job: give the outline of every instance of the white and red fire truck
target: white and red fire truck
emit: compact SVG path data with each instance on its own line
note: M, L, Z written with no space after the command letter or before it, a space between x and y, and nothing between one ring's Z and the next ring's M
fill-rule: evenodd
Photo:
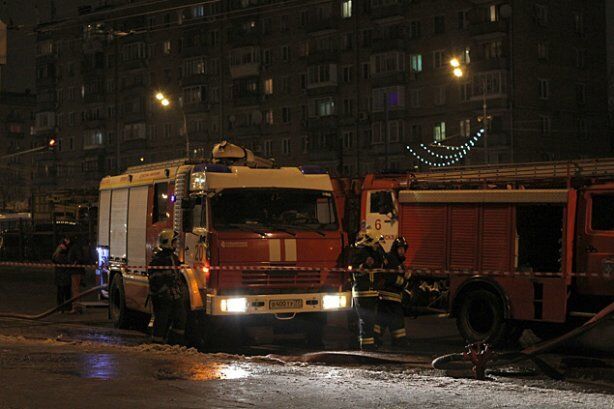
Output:
M156 246L157 236L162 229L172 228L179 233L179 256L192 316L199 316L199 337L207 337L207 326L201 323L222 322L230 316L255 317L275 317L281 320L304 318L321 328L328 312L350 310L351 294L347 287L347 276L342 272L328 270L339 266L342 249L348 244L336 202L334 183L325 170L313 166L295 167L276 167L272 161L256 157L251 151L224 142L215 146L211 161L178 161L131 168L124 174L105 178L101 181L98 243L102 280L109 284L108 293L111 318L117 327L127 327L134 319L146 320L151 310L151 303L147 304L148 290L147 265Z
M407 263L414 273L414 302L433 311L449 313L456 318L459 332L469 341L485 340L496 343L519 336L523 328L530 327L540 334L551 333L573 320L587 318L614 300L614 159L472 167L403 175L369 175L361 181L361 224L375 229L385 237L387 246L399 235L403 235L410 244Z

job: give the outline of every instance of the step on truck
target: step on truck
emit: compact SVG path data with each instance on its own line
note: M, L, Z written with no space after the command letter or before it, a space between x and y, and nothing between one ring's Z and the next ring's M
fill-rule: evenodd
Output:
M229 328L239 330L245 325L286 324L306 331L310 342L318 343L329 312L350 310L352 304L346 272L329 270L340 266L342 250L347 244L340 217L333 182L325 170L314 166L296 167L276 167L273 161L257 157L250 151L223 141L214 147L212 159L207 161L176 161L130 168L123 174L104 178L100 184L100 206L98 246L101 282L108 283L109 312L115 326L122 328L148 322L152 310L148 298L148 264L156 247L157 237L161 230L171 228L179 233L178 250L190 315L188 333L199 343L221 340Z
M407 264L413 273L411 292L415 310L448 313L456 319L459 332L468 341L484 340L497 344L518 338L524 328L532 328L539 336L548 337L579 320L586 319L614 300L614 159L472 167L401 175L368 175L362 182L361 199L361 223L380 232L385 238L387 247L397 235L404 235L410 245Z

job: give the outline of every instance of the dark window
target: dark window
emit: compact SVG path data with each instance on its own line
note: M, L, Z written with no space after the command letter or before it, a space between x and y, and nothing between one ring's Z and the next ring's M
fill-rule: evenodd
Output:
M443 16L436 16L434 19L434 30L435 34L441 34L445 32L445 17Z
M153 223L165 221L169 218L168 207L169 200L168 191L168 182L154 184L154 196L153 219Z
M614 194L602 194L598 195L593 195L592 198L591 226L592 230L609 231L614 230Z
M370 200L370 213L387 214L394 212L394 204L391 192L387 191L379 191L377 192L372 192Z

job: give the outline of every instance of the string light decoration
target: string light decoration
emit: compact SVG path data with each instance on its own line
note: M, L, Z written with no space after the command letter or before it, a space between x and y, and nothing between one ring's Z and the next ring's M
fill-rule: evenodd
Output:
M446 146L436 141L434 143L439 147L455 153L448 154L440 154L432 150L427 146L421 142L420 147L426 152L426 156L421 155L409 146L406 147L409 152L417 159L424 164L434 167L445 167L453 165L457 163L465 157L477 143L484 133L484 129L480 129L475 135L462 145L458 146Z

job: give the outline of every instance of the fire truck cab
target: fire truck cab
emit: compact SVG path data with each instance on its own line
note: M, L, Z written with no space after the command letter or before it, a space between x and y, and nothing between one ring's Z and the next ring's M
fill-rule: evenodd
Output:
M220 322L231 316L251 317L266 316L286 320L296 317L310 318L322 326L326 321L326 313L351 309L351 292L347 289L347 278L343 272L327 270L339 266L341 253L347 241L336 204L333 183L326 171L317 167L276 167L272 161L256 157L250 151L223 141L215 146L211 161L177 161L132 168L122 175L104 178L100 185L100 209L98 251L100 255L100 273L109 286L110 315L117 327L127 327L134 319L146 320L151 311L148 295L147 265L155 251L157 237L161 230L171 228L179 233L178 253L192 317L199 322ZM215 337L210 327L200 325L198 337Z
M602 159L582 161L488 166L400 175L369 175L363 180L361 196L361 223L384 234L387 247L397 235L403 235L409 243L407 265L413 271L414 285L410 290L417 311L448 313L456 318L459 331L469 341L486 340L495 344L519 336L525 327L543 335L576 319L586 319L614 300L614 160Z

